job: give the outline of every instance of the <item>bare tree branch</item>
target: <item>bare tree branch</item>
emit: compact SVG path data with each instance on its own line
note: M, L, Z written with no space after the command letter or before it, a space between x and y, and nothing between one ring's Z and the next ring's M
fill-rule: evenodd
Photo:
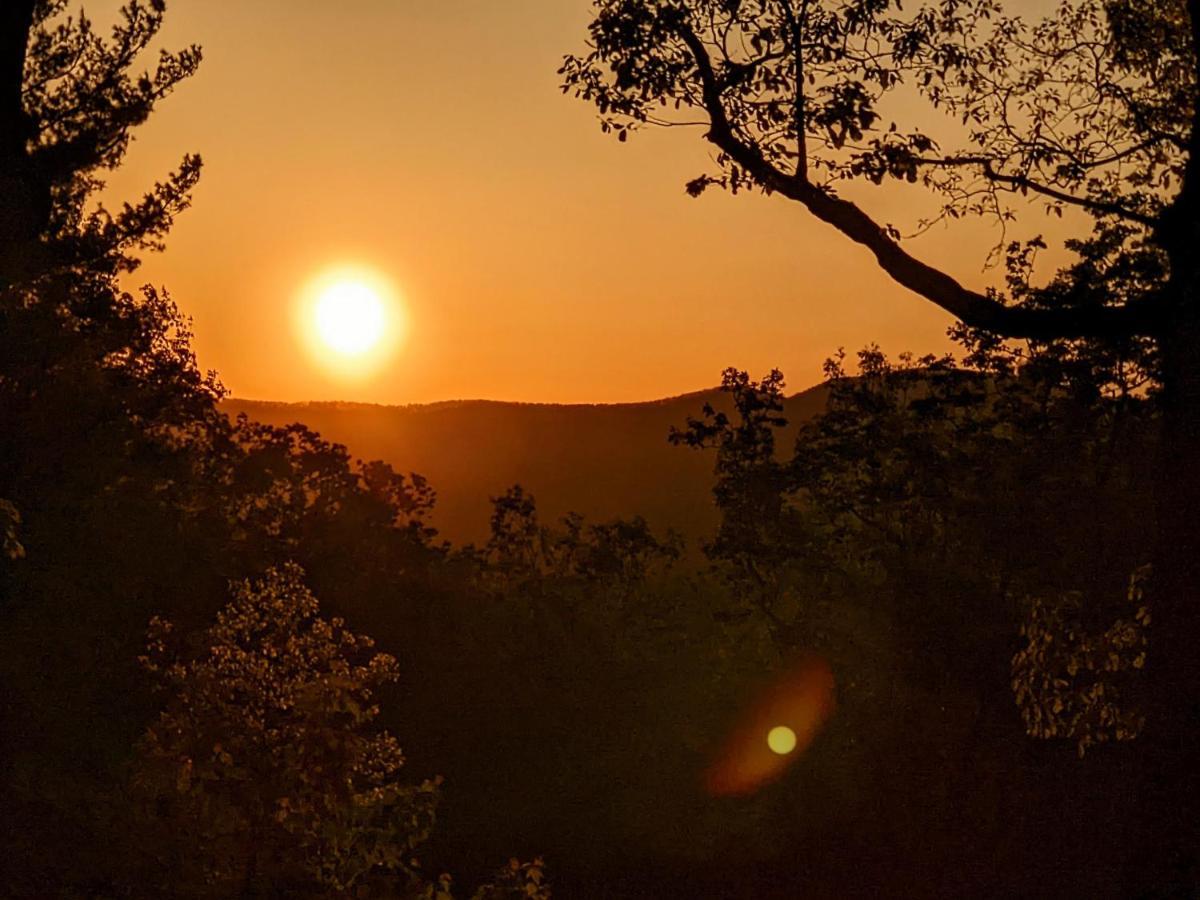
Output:
M739 139L725 113L720 84L703 43L686 23L679 23L679 34L694 58L701 81L704 105L712 122L706 138L754 176L765 188L801 203L817 217L872 252L881 268L894 280L970 325L1015 338L1047 339L1091 336L1100 337L1152 332L1156 326L1154 308L1112 307L1090 307L1085 309L1037 310L1008 306L987 295L965 288L956 279L908 254L880 225L854 203L838 197L804 179L789 177L764 160L757 148Z

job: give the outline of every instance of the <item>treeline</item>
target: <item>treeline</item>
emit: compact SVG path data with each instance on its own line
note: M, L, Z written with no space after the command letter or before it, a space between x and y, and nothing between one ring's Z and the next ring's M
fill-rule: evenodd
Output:
M1138 822L1136 754L1091 745L1137 736L1147 611L1139 587L1151 537L1145 532L1153 400L1046 359L1016 365L1000 350L958 366L948 359L890 361L871 349L852 376L831 361L828 411L803 427L792 450L778 446L784 381L726 372L732 414L705 409L671 436L676 443L716 448L714 495L721 519L700 567L680 563L681 542L640 520L539 522L533 498L517 487L494 500L490 539L480 547L449 547L430 524L436 494L421 478L353 458L300 425L278 429L218 414L219 387L196 371L178 314L161 298L110 294L107 308L146 329L139 353L86 357L81 329L47 328L36 341L49 370L7 375L4 440L9 549L3 570L4 816L8 893L116 896L340 895L364 885L385 896L449 890L436 876L450 870L469 883L487 880L497 858L548 854L567 895L737 895L739 883L782 896L798 889L900 894L1006 893L1053 885L1112 888ZM801 652L816 651L834 666L840 707L827 731L787 780L746 801L705 797L699 776L754 687ZM1039 748L1026 734L1066 739Z

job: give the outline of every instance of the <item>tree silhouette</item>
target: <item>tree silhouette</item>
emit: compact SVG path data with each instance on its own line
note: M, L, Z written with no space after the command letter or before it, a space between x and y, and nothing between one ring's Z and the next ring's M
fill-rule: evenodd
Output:
M19 1L0 5L0 494L21 514L17 539L25 557L0 566L0 609L5 691L0 822L7 857L24 859L22 867L5 867L3 891L52 893L84 872L103 869L104 859L86 852L85 820L101 821L113 802L114 778L146 699L131 671L139 633L151 612L193 605L207 614L220 574L195 567L196 556L212 558L220 533L211 531L212 492L195 477L224 420L214 403L222 391L214 376L196 367L187 323L165 291L148 288L134 296L121 290L117 276L135 268L137 252L158 246L199 174L199 159L191 158L142 199L113 211L96 205L104 174L122 161L133 129L198 62L198 50L162 54L154 71L142 77L134 68L162 24L163 3L128 3L108 39L58 0ZM81 852L54 860L48 834L73 835ZM60 651L54 665L34 662L52 640Z
M717 535L704 547L708 558L725 563L736 594L746 606L763 615L774 640L785 650L792 650L801 643L794 615L785 610L790 570L803 555L807 536L802 514L789 500L791 476L776 449L775 432L788 424L783 412L785 381L778 369L756 382L745 373L730 368L723 373L722 390L733 397L734 419L706 403L700 419L689 418L685 431L672 428L668 438L672 443L699 449L709 447L716 449L714 500L721 514Z
M1200 501L1200 290L1200 102L1200 4L1193 0L1152 3L1081 0L1064 4L1040 22L1026 23L992 0L958 0L909 11L892 2L833 3L822 0L595 0L588 54L565 59L563 87L597 106L603 127L623 140L638 127L696 124L716 150L717 171L691 181L688 191L754 189L791 199L868 251L893 280L958 317L967 330L1026 340L1034 347L1150 344L1163 421L1152 600L1155 609L1148 667L1157 703L1146 732L1158 763L1157 794L1168 839L1159 877L1196 885L1195 823L1200 805L1200 525L1194 512ZM920 183L938 204L919 226L976 215L1009 224L1019 199L1040 198L1052 214L1077 209L1093 219L1092 232L1070 243L1082 260L1044 290L973 290L911 253L897 229L838 192L839 185L855 181ZM955 125L951 146L935 123L940 111ZM1011 258L1021 247L1000 245Z
M1194 56L1180 28L1188 19L1178 3L1156 10L1149 25L1133 27L1141 7L1115 18L1092 0L1064 6L1054 17L1030 27L989 0L957 2L905 15L897 4L703 0L598 0L591 28L592 50L586 57L568 57L563 67L564 87L598 106L604 127L622 138L639 126L680 124L673 110L699 114L706 139L718 149L718 173L701 176L687 186L694 195L711 186L776 193L793 200L871 251L888 275L971 325L1015 337L1047 338L1152 332L1165 313L1147 298L1117 306L1033 309L966 288L904 251L895 227L876 221L858 205L837 195L836 185L852 180L921 182L942 200L937 217L980 215L1009 219L1013 195L1038 194L1059 211L1068 206L1139 226L1145 240L1170 208L1184 215L1191 195L1169 196L1184 176L1194 97ZM913 111L908 122L891 120L896 96L903 85L914 85L928 104L964 122L963 147L943 151Z
M155 620L143 664L169 693L167 707L142 739L139 781L151 802L150 830L168 829L173 852L164 853L161 889L189 896L258 896L268 884L274 896L287 884L291 891L345 896L385 874L399 877L402 888L414 888L419 881L412 857L431 829L437 792L433 782L411 785L399 780L404 758L395 737L373 726L379 714L377 691L399 677L395 658L374 651L373 639L348 631L341 619L324 620L298 566L270 569L262 580L235 585L232 600L198 642L203 651L193 655L175 649L171 623Z
M777 371L758 381L735 369L724 374L733 413L708 408L677 435L677 442L716 450L714 498L722 519L706 553L731 590L714 615L727 626L725 647L734 647L764 631L784 661L800 650L820 652L836 672L839 709L821 743L832 759L819 778L843 778L842 764L854 773L837 793L846 811L861 803L855 784L869 783L883 747L888 785L873 784L874 799L893 811L920 805L920 821L895 811L886 816L898 834L946 828L995 853L1015 850L1030 868L1024 888L990 888L1020 893L1050 889L1031 872L1043 855L1069 854L1072 841L1043 823L1052 802L1046 774L1082 793L1099 794L1103 769L1072 767L1061 745L1083 756L1093 745L1137 737L1145 711L1145 571L1129 586L1129 572L1147 556L1153 537L1141 528L1151 504L1143 461L1153 444L1150 402L1083 391L1077 371L1047 365L1004 374L933 357L891 359L869 346L850 370L841 353L826 363L825 410L799 426L793 449L778 446L788 406ZM946 833L927 845L935 868L961 868L973 852ZM887 886L899 895L960 893L930 872L909 887ZM1143 826L1134 813L1122 808L1111 826L1124 843ZM1019 828L985 808L990 803L1031 814ZM864 840L871 827L863 810L848 830ZM1055 865L1075 878L1097 878L1059 857ZM1028 767L1029 757L1053 757L1055 768ZM1002 786L980 776L988 770L1005 772ZM1078 840L1093 845L1105 836L1079 833ZM907 866L925 852L901 852ZM1129 791L1128 772L1113 783ZM1033 747L1026 734L1050 745ZM895 833L881 839L895 848Z
M186 155L178 168L140 200L113 212L95 203L95 193L103 186L102 173L119 167L129 145L132 129L144 122L160 100L197 69L201 52L195 45L176 53L162 51L153 72L136 73L131 69L159 31L165 11L164 0L134 0L124 5L108 41L98 34L85 14L69 15L69 0L13 0L0 11L0 200L0 291L55 280L70 272L95 279L137 267L134 251L159 247L176 214L187 206L201 167L199 156Z
M125 3L107 39L65 1L19 2L0 5L0 680L4 688L0 734L0 840L5 858L23 861L0 872L0 892L35 896L100 890L115 862L98 848L111 839L112 814L129 802L120 788L122 767L153 706L135 661L145 623L154 613L167 616L186 632L203 626L223 601L224 583L297 557L327 600L336 609L369 605L423 579L437 555L426 520L434 496L420 479L404 479L381 464L355 469L349 454L304 429L273 429L229 422L217 405L221 384L196 365L188 323L163 289L124 293L117 278L137 267L139 252L158 249L200 173L194 156L140 200L111 211L96 205L103 176L121 164L134 129L199 62L199 49L160 53L149 74L137 70L164 22L164 2ZM64 840L79 851L66 856L53 849Z

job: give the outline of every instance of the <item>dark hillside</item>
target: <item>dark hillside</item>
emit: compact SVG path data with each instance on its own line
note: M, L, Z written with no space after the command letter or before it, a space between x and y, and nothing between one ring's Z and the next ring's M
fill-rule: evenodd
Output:
M348 403L313 403L291 404L233 399L222 404L226 412L278 426L298 421L343 445L356 457L385 460L401 471L424 474L439 494L435 522L442 534L455 542L482 541L488 533L489 499L517 482L533 493L545 522L575 510L594 520L642 514L658 529L672 528L693 539L709 534L716 520L710 493L713 455L671 446L666 439L671 425L682 426L689 415L698 415L704 403L727 404L727 397L714 389L646 403L602 405L525 404L490 401L454 401L426 405L390 406ZM787 411L791 425L783 443L789 451L796 425L814 415L824 405L825 389L817 386L788 399Z

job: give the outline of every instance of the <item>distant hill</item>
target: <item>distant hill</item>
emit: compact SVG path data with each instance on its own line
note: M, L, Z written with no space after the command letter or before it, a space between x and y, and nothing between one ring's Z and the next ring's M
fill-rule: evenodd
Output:
M669 427L683 426L688 416L698 416L705 402L728 409L727 397L713 389L651 402L603 405L567 405L474 401L452 401L425 405L391 406L336 402L292 404L232 399L222 405L229 416L245 413L251 419L276 426L298 422L347 447L354 457L385 460L399 471L423 474L439 494L434 523L445 537L457 543L482 542L488 534L489 499L518 482L535 496L543 523L554 521L570 511L578 511L594 521L643 514L658 531L673 528L693 540L710 534L716 521L711 495L713 455L667 444ZM785 411L790 422L783 444L789 448L797 425L823 409L826 390L816 387L788 398Z

